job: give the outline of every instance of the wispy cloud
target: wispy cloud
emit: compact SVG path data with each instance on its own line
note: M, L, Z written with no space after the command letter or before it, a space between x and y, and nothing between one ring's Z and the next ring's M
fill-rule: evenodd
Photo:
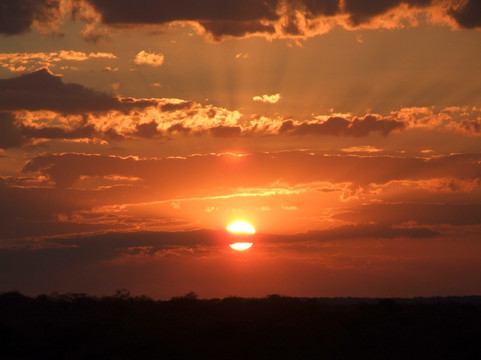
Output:
M261 102L273 104L277 103L281 98L281 96L278 92L277 94L269 95L265 94L261 96L255 96L254 95L253 100L257 102Z
M115 59L118 57L112 53L102 52L92 53L94 52L88 53L72 50L63 50L59 51L47 53L45 52L29 53L26 52L22 53L0 53L0 66L8 69L13 72L28 71L42 67L52 67L61 62L71 61L76 62L81 62L93 59Z

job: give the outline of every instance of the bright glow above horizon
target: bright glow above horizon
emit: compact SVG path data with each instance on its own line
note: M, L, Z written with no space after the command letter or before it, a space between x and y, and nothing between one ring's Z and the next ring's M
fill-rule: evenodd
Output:
M249 249L251 246L252 248L253 243L234 243L229 245L231 248L237 251L243 251Z
M240 234L253 234L256 232L252 225L251 225L244 221L238 221L229 225L227 228L228 231L233 233Z

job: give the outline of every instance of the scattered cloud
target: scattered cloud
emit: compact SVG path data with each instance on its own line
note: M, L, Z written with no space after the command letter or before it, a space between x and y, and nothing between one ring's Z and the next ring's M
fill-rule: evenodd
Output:
M381 116L371 115L367 115L361 118L355 117L351 120L339 116L330 117L326 120L320 119L318 121L304 122L297 122L290 120L284 121L280 129L280 133L287 133L297 135L320 135L343 136L363 137L373 133L377 133L386 136L393 131L398 130L402 130L406 126L404 122L396 120L390 117L385 118Z
M59 50L61 51L46 53L47 52L27 53L0 53L0 66L8 69L13 72L31 71L39 68L40 67L55 67L58 63L67 61L80 62L95 59L116 59L117 57L112 53L101 52L93 53L87 53L79 51L69 50ZM105 67L107 68L112 69L109 67Z
M137 65L148 65L152 66L157 67L161 66L164 62L164 55L160 54L161 53L147 52L143 50L136 55L134 62Z
M119 70L119 68L113 68L109 66L105 67L102 70L102 71L107 72L115 72Z
M367 145L363 145L365 146L353 146L348 148L344 148L340 150L343 152L350 153L375 153L385 151L382 149L380 149L373 146Z
M257 102L261 102L273 104L277 103L280 99L281 97L279 93L271 95L254 96L253 99L253 100Z
M241 53L243 52L236 54L235 58L238 59L247 59L249 58L249 54L247 53Z
M108 141L134 137L151 138L165 136L209 135L222 138L243 137L262 135L297 136L332 136L365 137L375 134L387 136L394 132L407 131L419 129L442 132L454 132L467 136L481 136L481 109L474 107L449 107L436 112L433 108L405 108L392 112L388 115L370 114L359 116L348 114L315 115L311 120L286 120L279 116L252 116L247 120L240 112L210 105L205 105L189 100L162 98L126 98L91 90L81 85L64 83L61 77L55 75L45 68L34 72L7 79L0 79L0 106L3 112L1 125L10 136L11 140L4 139L1 146L8 148L33 144L33 139L60 139L62 135L71 140L85 136ZM344 153L377 153L383 150L372 145L342 147ZM272 103L279 100L280 94L259 96L257 100ZM64 57L83 58L83 54L71 53ZM112 89L119 90L120 82L112 83ZM425 155L429 155L426 149L421 149Z

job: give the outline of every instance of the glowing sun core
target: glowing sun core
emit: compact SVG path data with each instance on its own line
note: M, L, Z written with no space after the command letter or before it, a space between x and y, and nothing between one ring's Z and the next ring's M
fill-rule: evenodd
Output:
M249 224L243 221L238 221L229 225L227 228L228 231L233 233L240 234L253 234L255 233L255 229Z

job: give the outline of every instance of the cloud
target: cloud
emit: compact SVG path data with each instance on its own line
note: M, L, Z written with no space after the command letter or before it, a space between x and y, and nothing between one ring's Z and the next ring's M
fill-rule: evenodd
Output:
M215 127L210 128L210 133L215 136L220 137L231 137L240 136L241 134L241 128L237 126L224 126L220 125Z
M238 53L235 55L235 59L244 59L244 60L249 58L249 54L248 53L244 53L240 52L242 53Z
M333 216L337 219L348 221L368 223L373 222L380 224L399 225L412 223L424 225L447 225L458 226L481 225L481 204L477 203L469 204L451 204L396 203L392 204L371 204L353 208L349 211Z
M256 20L254 21L199 21L200 24L207 32L214 41L219 41L226 37L244 37L250 35L258 35L271 34L275 33L275 29L274 25L266 24L261 21Z
M198 32L203 33L210 39L218 41L231 37L262 36L269 38L289 38L302 39L326 33L338 25L350 30L365 28L402 28L408 26L416 26L419 21L420 14L426 15L427 21L449 24L453 27L472 29L481 27L480 6L478 0L375 0L371 1L353 0L271 0L264 1L248 0L241 3L234 0L204 0L201 5L195 0L182 0L168 3L151 0L139 0L135 5L135 12L131 0L75 0L71 3L64 0L4 0L4 7L0 15L0 34L13 35L27 32L34 28L47 33L57 29L59 24L69 18L67 15L85 22L86 26L81 32L85 40L94 42L109 36L103 25L114 27L126 27L148 25L164 26L169 24L182 22L193 26Z
M254 101L268 103L272 104L277 103L280 99L281 97L279 93L276 94L272 95L270 95L254 96L253 99Z
M385 151L382 149L380 149L373 146L367 145L363 145L365 146L353 146L348 148L344 148L340 150L343 152L352 153L375 153Z
M479 4L476 0L468 0L463 3L456 0L375 0L371 1L353 0L270 0L261 2L250 0L241 4L233 0L212 0L204 1L201 6L193 0L183 0L168 4L150 0L142 0L135 11L131 11L131 3L127 0L118 1L108 0L84 0L87 4L97 11L104 24L112 26L153 25L162 25L178 22L189 23L215 41L231 37L262 36L269 38L306 38L326 33L337 25L352 30L362 28L400 28L408 26L416 26L419 21L419 14L426 14L427 21L450 23L457 27L472 28L480 27Z
M372 239L417 238L427 238L439 236L440 233L424 227L416 227L408 228L392 227L384 225L372 224L359 224L357 225L343 225L331 229L311 231L304 233L289 235L267 235L261 240L274 243L283 242L290 242L294 243L303 242L316 242L337 240L360 239Z
M347 136L360 137L367 136L371 133L379 133L385 136L396 130L401 130L405 127L405 123L389 117L385 118L373 115L367 115L362 118L355 117L352 121L340 116L329 117L326 121L322 120L313 122L295 122L291 120L284 121L280 129L280 133L288 133L296 135L318 135Z
M15 118L12 114L8 113L0 112L0 148L5 149L22 146L25 142L23 138L22 131L16 126L15 122Z
M466 29L481 28L481 3L476 0L469 0L465 2L464 6L452 8L449 13L456 21L459 26Z
M18 147L28 144L34 139L74 139L93 138L97 133L93 125L80 125L74 128L69 129L60 127L47 126L41 127L27 126L18 121L13 114L9 113L0 112L0 148L3 149Z
M254 0L247 0L241 3L230 0L208 0L201 3L190 0L181 0L174 2L161 2L150 0L140 0L136 6L136 11L132 11L132 2L128 0L113 1L115 0L86 0L96 9L101 13L103 22L107 24L148 24L167 23L180 20L191 20L195 21L199 20L222 21L245 21L263 19L277 19L276 8L278 0L269 0L261 2Z
M403 5L413 8L417 8L421 9L426 8L434 1L430 0L373 0L368 2L360 0L344 0L344 10L349 16L350 23L355 26L371 21L375 17L386 13L390 10Z
M47 27L52 23L57 21L60 13L61 0L2 0L0 15L0 34L11 35L21 34L29 31L32 27L36 25L39 27Z
M159 188L168 189L173 194L191 196L206 189L228 188L235 189L240 188L266 186L280 180L287 185L305 184L325 181L332 183L350 183L365 187L371 184L385 184L394 180L427 180L435 178L448 177L459 179L477 179L481 177L479 165L480 155L462 154L430 158L379 156L368 156L312 154L300 151L287 151L287 152L245 155L239 158L228 154L194 156L183 158L149 159L125 158L110 156L79 154L45 154L34 157L25 165L24 172L38 172L47 176L60 186L71 186L83 176L100 176L115 175L129 177L138 177ZM196 187L191 186L191 174L196 169ZM366 171L366 169L376 169L376 171ZM233 161L237 166L232 166Z
M432 108L402 108L387 115L371 114L360 116L345 114L316 115L310 120L286 120L281 117L253 116L246 120L240 112L210 105L204 105L191 100L160 98L126 98L92 90L78 84L64 83L61 77L54 75L46 68L37 71L8 79L0 79L0 107L3 111L1 118L4 134L8 134L10 139L3 135L0 147L7 148L29 145L32 139L67 139L94 138L108 141L139 137L146 138L198 135L222 137L251 137L263 135L296 136L336 136L365 137L375 134L386 136L394 132L421 129L456 132L466 136L481 136L481 108L451 107L437 112ZM64 58L79 59L115 56L109 53L58 52ZM367 146L344 148L342 152L374 152L381 149ZM280 94L258 96L255 100L274 102L280 98Z
M137 130L135 134L141 137L147 138L151 138L155 136L160 134L160 133L158 129L158 124L154 121L150 121L152 122L137 125Z
M117 57L111 53L100 52L87 54L88 53L72 50L60 50L62 51L48 53L44 52L32 53L4 53L0 54L0 66L8 69L13 72L28 71L42 67L54 67L57 63L65 61L71 61L80 62L95 59L116 59Z
M122 99L103 93L94 91L77 84L65 84L59 76L55 76L48 69L41 69L35 72L8 79L0 79L0 108L4 111L29 110L50 110L69 114L76 113L80 114L92 112L103 112L111 110L127 111L131 109L152 106L157 102L145 100L137 101L130 99Z
M143 50L136 55L134 62L137 65L148 65L156 67L158 67L162 65L164 61L164 55L159 53L150 52L150 53Z
M220 213L234 202L257 209L269 205L273 212L286 214L285 210L295 210L300 221L320 221L331 226L346 222L357 224L376 224L384 226L376 231L379 236L420 237L434 235L418 228L448 224L462 226L481 225L479 204L475 202L481 191L480 155L455 155L427 158L345 154L332 156L301 151L239 155L217 154L145 159L134 157L73 153L38 155L29 160L18 178L0 178L0 193L3 205L0 210L0 227L5 229L2 236L8 238L106 230L169 229L169 222L178 227L198 226L185 220L196 217L208 207L216 207ZM6 136L0 141L22 141L22 137ZM176 220L165 217L172 212L172 204L176 204ZM370 201L381 202L362 206L352 205ZM375 234L374 229L364 229L369 236ZM324 233L326 239L334 234ZM450 206L450 199L458 203ZM357 228L349 236L355 237ZM323 207L319 208L318 201L323 202ZM357 199L345 202L346 198ZM397 230L415 228L419 230Z
M42 251L55 252L64 256L79 258L86 260L109 260L127 255L142 254L149 258L163 257L166 250L189 248L191 256L195 256L197 252L201 253L209 248L222 247L232 241L231 235L222 230L202 230L171 232L153 231L143 231L125 232L121 230L113 232L108 231L100 234L88 234L65 237L51 237L38 241L35 248L30 248L28 241L26 247L19 246L15 249L0 249L0 253L4 255L15 251L34 252ZM289 235L265 234L256 234L256 241L260 244L302 243L309 242L313 243L340 240L364 239L425 238L435 237L441 234L426 228L394 228L376 225L348 225L326 230L314 231Z

